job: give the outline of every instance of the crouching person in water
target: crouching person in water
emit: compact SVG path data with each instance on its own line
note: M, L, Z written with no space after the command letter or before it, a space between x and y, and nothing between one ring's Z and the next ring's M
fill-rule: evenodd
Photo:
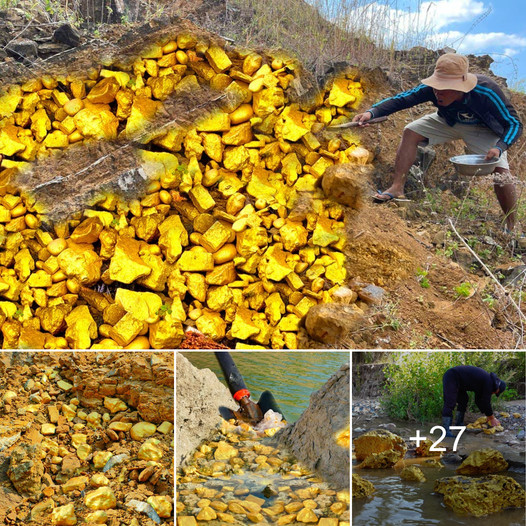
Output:
M446 437L454 437L449 428L451 424L453 410L457 404L457 411L454 426L464 426L464 418L468 402L468 391L473 391L475 395L475 402L478 407L488 418L488 423L492 426L497 426L501 423L495 418L491 405L491 398L492 394L499 396L506 388L506 384L493 373L489 373L479 367L462 365L448 369L443 376L443 395L444 403L442 413L442 426L446 429Z

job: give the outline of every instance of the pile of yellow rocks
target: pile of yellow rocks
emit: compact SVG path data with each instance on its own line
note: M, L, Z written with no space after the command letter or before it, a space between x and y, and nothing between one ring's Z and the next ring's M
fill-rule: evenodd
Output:
M331 301L332 293L345 282L343 206L326 200L318 182L330 165L341 163L366 164L371 156L350 133L325 141L316 134L327 125L349 120L363 96L363 88L354 72L335 78L310 103L291 103L287 88L297 78L299 67L294 61L240 50L226 50L218 44L200 41L190 34L184 34L149 48L129 66L108 66L87 71L84 79L49 75L12 86L0 98L0 286L0 316L4 348L176 348L184 337L184 325L192 325L216 342L226 338L239 348L297 348L300 323L312 305ZM146 194L128 202L108 194L49 233L41 226L46 214L37 201L9 183L17 169L77 142L137 137L171 96L203 85L230 95L224 108L196 121L188 130L176 127L148 136L147 143L137 153L150 182ZM101 283L116 287L115 295L99 293Z

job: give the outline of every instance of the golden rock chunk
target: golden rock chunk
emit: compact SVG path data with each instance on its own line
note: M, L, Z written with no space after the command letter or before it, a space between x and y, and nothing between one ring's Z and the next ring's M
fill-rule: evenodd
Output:
M103 510L98 510L93 512L86 515L85 519L87 523L100 524L105 524L108 520L108 514Z
M89 481L88 477L84 476L80 476L78 477L74 477L70 479L64 484L61 487L63 493L66 493L77 490L80 491L84 490L87 485Z
M93 464L96 469L102 469L106 465L108 461L113 455L111 452L107 451L98 451L94 453L93 458Z
M107 428L117 431L129 432L133 425L133 424L125 422L115 421L116 422L111 422Z
M125 346L132 342L142 331L144 326L144 322L135 318L132 313L128 312L119 320L115 326L110 329L109 334L110 338L116 341L120 346Z
M140 441L145 438L152 436L156 431L156 425L145 421L134 424L130 430L130 435L133 440Z
M18 85L11 85L0 97L0 119L11 116L16 110L18 106L22 99L22 88Z
M67 341L71 348L80 349L88 349L91 344L91 340L96 338L98 334L97 325L90 313L89 308L85 305L76 306L71 313L67 315L66 320L67 327L65 335Z
M111 78L115 79L118 83L120 87L126 87L126 86L130 80L130 76L128 73L121 71L114 71L102 69L99 73L100 77L107 78ZM90 95L93 90L96 86L90 91Z
M77 519L75 514L74 505L75 504L71 503L66 505L55 508L52 512L51 519L53 526L75 526L77 523Z
M247 148L243 146L236 147L227 147L224 152L223 157L223 164L226 170L230 171L235 172L239 171L246 167L250 159L250 154Z
M147 503L150 504L161 518L167 518L171 517L172 510L173 508L172 504L167 496L151 496L147 499Z
M127 406L125 402L118 398L105 397L104 400L104 407L108 409L111 413L114 413L127 410Z
M131 112L126 124L125 133L126 137L131 138L137 133L141 133L157 112L161 108L162 104L160 101L155 101L150 98L142 96L136 96L131 107Z
M0 154L7 156L12 156L19 152L25 151L26 147L18 136L17 126L6 124L0 130ZM50 128L46 128L44 134L39 142L44 138ZM38 111L44 111L43 109Z
M67 115L72 117L75 115L85 107L83 100L77 98L73 98L73 99L67 101L63 108Z
M87 96L87 98L91 103L98 104L107 104L112 103L115 99L115 97L120 88L119 82L114 77L108 77L98 82L90 91Z
M116 498L111 488L109 487L101 487L94 491L87 493L85 497L85 503L88 508L96 510L102 510L111 509L116 507Z
M85 220L79 224L71 234L70 238L77 243L94 243L98 240L99 236L102 231L104 227L100 219L96 217L92 217Z
M109 275L112 280L119 281L123 283L131 283L137 279L142 277L147 276L151 273L151 268L146 265L139 255L139 251L141 247L141 243L133 238L121 237L120 236L115 246L115 252L110 262L109 271Z
M222 339L226 333L226 323L221 315L217 312L213 312L207 309L204 309L200 317L196 321L197 329L206 336L217 341Z
M356 96L352 94L348 87L349 83L348 79L343 78L339 78L334 80L333 84L330 91L328 100L329 104L338 107L342 107L355 102L356 100Z
M31 117L31 130L37 142L42 142L45 138L49 130L51 130L51 122L45 110L46 109L38 109Z
M197 132L225 132L230 130L230 119L228 113L217 111L202 119L197 122Z
M159 447L160 441L156 439L148 439L140 448L137 455L140 460L152 461L156 462L160 460L163 456L163 451L161 447Z
M222 73L228 69L232 66L232 62L226 53L220 46L212 45L206 50L205 55L213 69L218 73Z
M318 522L318 518L312 510L308 508L304 508L297 514L296 519L298 522L311 523L316 523Z
M223 143L221 138L218 134L212 133L205 133L203 137L203 145L205 153L213 160L219 163L222 161L224 148Z
M151 325L150 324L149 337L151 347L155 349L170 349L177 348L184 337L184 330L181 321L176 317L175 313L165 315L161 320Z
M201 213L207 212L215 207L216 203L208 191L204 186L199 184L195 186L190 190L189 195L194 205L199 211Z
M62 271L68 276L72 278L76 278L81 284L88 287L100 280L102 263L101 258L92 250L82 245L71 243L69 247L58 254L58 263Z
M159 226L159 230L161 234L159 240L159 246L163 251L168 262L173 263L177 260L183 251L183 247L187 246L189 242L188 234L183 224L179 215L173 215L166 218Z
M103 109L103 110L85 108L77 113L73 118L77 129L84 137L87 137L99 139L112 140L117 138L117 131L119 124L118 118L108 110Z
M96 473L91 477L90 481L90 485L97 488L100 487L104 486L108 486L110 482L109 482L108 478L101 473Z
M200 242L202 246L210 252L217 252L221 247L227 243L232 233L231 229L227 228L222 222L216 221L203 235Z
M177 518L177 525L180 526L197 526L197 523L195 517L191 516L182 516L178 515Z
M186 276L186 285L189 293L198 301L203 302L206 300L207 286L205 278L202 274L196 273L187 273Z
M252 311L243 307L238 307L234 319L232 323L231 332L233 338L237 338L243 340L249 339L251 337L258 334L260 330L252 320Z
M260 275L265 277L273 281L281 281L294 270L287 264L287 254L276 245L273 245L266 250L259 266Z
M246 144L250 142L253 138L252 127L249 121L235 126L233 126L228 132L224 134L222 139L224 144L229 145L238 146Z
M137 292L122 288L118 288L115 297L115 303L121 305L125 311L132 313L136 319L148 323L154 323L159 320L159 312L162 306L162 299L156 294L148 292Z
M318 526L338 526L339 524L339 520L336 518L321 518L319 524L318 522Z
M197 272L214 270L214 262L212 254L202 247L193 247L192 249L184 252L179 259L177 263L178 266L181 271Z
M296 514L290 514L279 517L276 523L278 526L282 526L290 524L295 521L296 517Z

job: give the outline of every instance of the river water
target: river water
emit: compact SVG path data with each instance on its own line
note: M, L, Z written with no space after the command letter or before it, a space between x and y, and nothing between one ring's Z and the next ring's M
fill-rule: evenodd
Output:
M296 421L308 406L310 395L324 385L327 380L344 364L350 362L350 351L316 352L274 352L268 351L253 352L244 351L240 352L230 352L244 379L253 399L257 401L264 390L270 390L274 396L287 421L292 422ZM226 386L221 370L213 352L183 352L184 356L195 366L199 368L210 368Z

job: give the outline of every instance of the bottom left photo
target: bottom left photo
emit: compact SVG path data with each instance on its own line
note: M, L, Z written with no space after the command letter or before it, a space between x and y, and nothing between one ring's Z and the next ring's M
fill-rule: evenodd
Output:
M68 526L82 523L138 526L155 524L174 525L173 502L174 475L173 470L174 448L174 352L9 352L0 352L0 525L33 524L38 525Z

